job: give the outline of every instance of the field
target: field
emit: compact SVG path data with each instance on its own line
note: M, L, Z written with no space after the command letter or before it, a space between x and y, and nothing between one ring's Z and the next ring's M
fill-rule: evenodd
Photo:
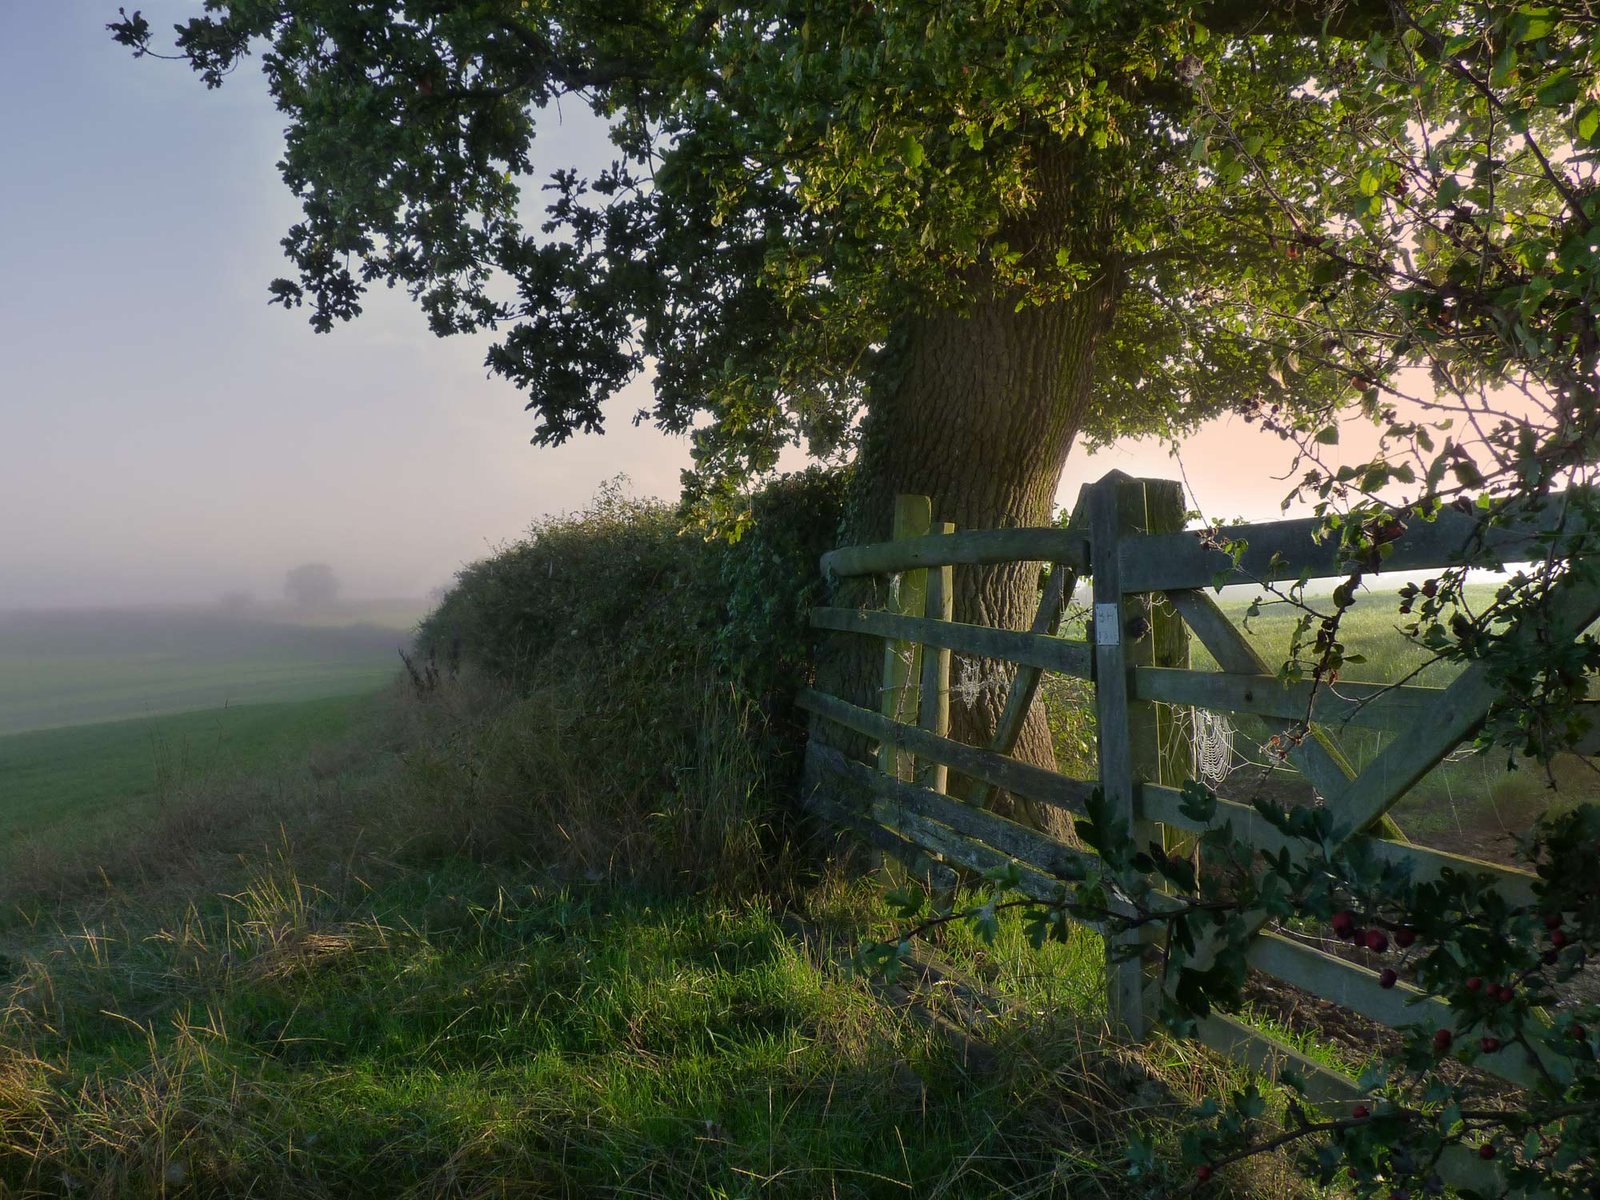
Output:
M1131 1119L1162 1144L1201 1090L1238 1085L1239 1076L1179 1042L1133 1051L1103 1043L1103 947L1087 933L1033 955L1010 922L996 947L951 929L942 953L1006 1004L984 1020L981 1045L954 1042L937 1015L955 1002L940 988L913 1005L851 973L846 961L862 935L890 931L874 878L802 877L769 864L731 862L730 884L685 893L671 855L684 814L644 779L633 816L583 787L634 787L632 770L601 786L587 762L575 694L487 701L448 685L426 696L398 688L350 709L351 730L314 751L319 769L288 760L287 706L255 733L275 751L246 775L189 779L144 822L117 815L72 851L48 840L0 884L0 1195L363 1197L515 1195L645 1197L1134 1196L1120 1157ZM712 742L682 765L717 822L731 819L716 797L742 793L740 762ZM133 727L101 726L10 739L84 738L59 748L88 756ZM666 886L625 876L628 854Z
M1475 754L1468 745L1434 770L1397 804L1393 816L1412 840L1499 861L1511 861L1514 835L1526 830L1534 817L1552 805L1600 800L1600 779L1586 761L1563 755L1548 772L1525 760L1509 771L1506 751L1491 749ZM1393 593L1400 583L1392 580L1381 590L1362 596L1345 618L1341 629L1348 646L1367 660L1348 667L1342 677L1352 681L1445 687L1460 671L1455 664L1431 663L1428 653L1402 636ZM1273 769L1261 747L1266 732L1259 722L1236 716L1236 753L1248 760L1223 789L1241 795L1253 789L1271 791L1268 780L1288 773ZM1295 614L1283 606L1269 607L1249 622L1248 636L1269 665L1276 668L1284 659ZM1353 766L1360 770L1398 733L1350 726L1328 730ZM1242 589L1224 598L1224 606L1241 626L1250 597ZM1491 586L1472 587L1468 599L1482 609L1491 597ZM1197 648L1196 665L1212 666L1205 652Z
M0 738L0 845L14 838L37 837L60 843L101 832L113 824L137 821L154 807L204 779L264 770L303 758L318 744L345 735L370 702L365 694L276 703L241 705L125 721L31 731Z
M303 618L287 611L235 615L215 610L131 610L0 614L0 734L245 704L312 699L375 690L399 668L397 655L420 612L388 603Z

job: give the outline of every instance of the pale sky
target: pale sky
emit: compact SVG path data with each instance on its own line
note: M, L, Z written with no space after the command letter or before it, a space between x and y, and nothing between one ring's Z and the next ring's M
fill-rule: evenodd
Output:
M418 596L447 581L457 568L521 533L538 514L580 506L604 479L625 471L639 494L675 496L688 445L627 420L645 399L644 382L617 402L611 432L551 450L529 446L532 423L516 390L484 375L482 340L434 338L403 294L372 294L362 319L319 337L301 315L266 306L267 281L287 272L278 243L297 211L276 173L282 124L252 63L209 93L185 65L134 60L103 31L118 6L111 0L0 0L0 608L205 601L237 588L276 598L286 569L309 559L332 563L351 596ZM1277 441L1235 421L1205 431L1186 448L1185 465L1199 502L1215 515L1276 515L1287 458ZM1088 458L1075 451L1060 496L1114 467L1145 475L1175 475L1164 448L1149 443ZM570 120L541 134L541 171L608 155L591 125ZM159 31L200 9L200 0L146 0L140 6Z

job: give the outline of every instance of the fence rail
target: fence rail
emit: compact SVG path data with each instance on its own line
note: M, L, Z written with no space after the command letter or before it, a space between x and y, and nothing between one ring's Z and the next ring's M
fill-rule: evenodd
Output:
M817 607L810 623L820 633L881 639L886 649L880 712L810 688L797 701L815 717L879 744L875 768L812 739L813 804L944 887L952 871L1015 866L1023 893L1049 902L1096 865L1092 853L988 810L985 801L996 790L1075 816L1098 788L1115 820L1142 845L1231 825L1236 835L1264 852L1306 852L1247 804L1219 798L1214 818L1204 824L1183 813L1181 786L1196 770L1172 723L1178 706L1254 716L1272 730L1293 730L1288 759L1335 813L1333 840L1430 881L1451 872L1481 875L1512 904L1532 901L1533 874L1407 843L1387 814L1401 796L1480 725L1497 694L1482 665L1470 666L1446 688L1340 682L1337 689L1281 682L1204 589L1225 584L1345 573L1336 540L1317 539L1318 523L1300 520L1238 526L1221 531L1238 553L1221 550L1215 535L1185 530L1179 485L1112 473L1087 490L1067 528L936 532L926 499L908 497L898 511L895 541L837 549L821 560L828 576L902 575L891 611ZM1273 929L1264 913L1253 916L1250 966L1394 1028L1426 1018L1450 1025L1449 1007L1406 986L1381 987L1376 973ZM1388 546L1384 571L1408 571L1582 549L1563 532L1564 504L1557 496L1538 517L1508 528L1486 528L1477 514L1446 510L1431 521L1412 520ZM1047 671L1092 681L1098 725L1098 778L1074 780L1010 756L1040 678ZM952 567L1045 562L1056 567L1030 631L996 629L951 620ZM991 745L972 747L947 736L951 653L1016 664L1004 715ZM1200 1023L1199 1036L1210 1046L1269 1072L1292 1064L1323 1095L1348 1099L1359 1094L1354 1082L1235 1019L1213 1016ZM1107 1009L1128 1034L1144 1036L1159 994L1151 958L1111 956ZM1574 637L1600 614L1600 588L1573 581L1556 600L1552 635ZM1344 759L1333 735L1346 726L1403 731L1361 772ZM1054 636L1062 605L1085 574L1093 586L1093 613L1087 642ZM1485 1055L1480 1064L1516 1086L1531 1086L1540 1070L1519 1049ZM1495 1185L1493 1164L1453 1153L1444 1165L1467 1186ZM1204 645L1221 669L1190 669L1190 638ZM1145 944L1157 935L1153 924L1110 936ZM961 796L946 787L951 771L969 781ZM1600 749L1600 734L1592 734L1579 750Z

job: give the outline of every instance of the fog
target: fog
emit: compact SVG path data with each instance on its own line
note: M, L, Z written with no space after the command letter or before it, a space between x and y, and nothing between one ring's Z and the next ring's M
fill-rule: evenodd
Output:
M436 340L402 294L374 293L363 318L324 337L312 334L301 315L266 306L266 283L285 270L277 243L297 213L275 170L282 127L252 63L211 93L182 64L132 60L103 30L116 11L110 0L0 0L0 283L0 609L207 602L232 591L279 597L285 570L307 560L331 563L351 597L421 596L447 582L458 567L522 532L535 516L581 505L604 479L625 472L640 495L674 496L688 445L628 420L647 398L643 381L613 403L610 433L552 450L528 446L533 424L514 388L484 377L484 339ZM1185 462L1198 499L1210 512L1270 514L1276 511L1284 453L1275 441L1234 422L1195 439ZM541 163L552 167L610 156L596 125L571 111L543 125ZM1111 468L1172 477L1176 469L1159 445L1148 443L1072 461L1061 498ZM142 8L158 30L198 10L198 4L159 0Z

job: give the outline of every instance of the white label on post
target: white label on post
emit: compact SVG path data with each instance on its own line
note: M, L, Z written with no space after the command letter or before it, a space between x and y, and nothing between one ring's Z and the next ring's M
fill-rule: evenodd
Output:
M1121 620L1120 605L1115 603L1097 603L1094 607L1095 641L1097 646L1116 646L1120 644L1120 626Z

